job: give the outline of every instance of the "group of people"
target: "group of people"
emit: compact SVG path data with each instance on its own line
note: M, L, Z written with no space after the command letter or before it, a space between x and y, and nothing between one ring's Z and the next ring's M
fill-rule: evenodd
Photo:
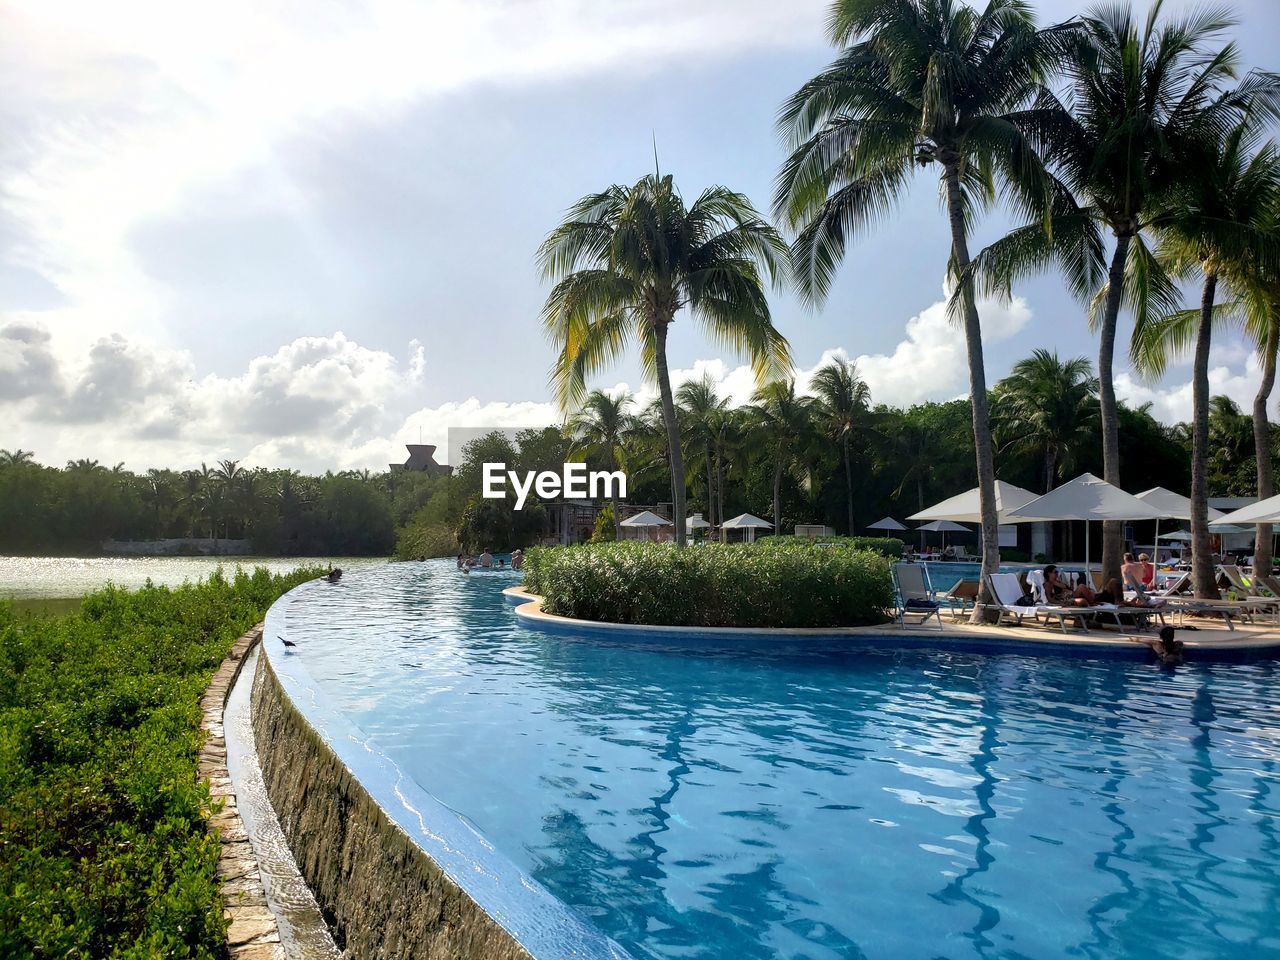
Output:
M1046 602L1087 607L1105 603L1123 607L1153 608L1161 605L1164 601L1151 599L1146 593L1155 585L1155 568L1146 553L1139 554L1136 559L1132 553L1125 553L1121 573L1121 579L1112 578L1106 582L1101 590L1094 590L1092 585L1085 580L1072 584L1064 580L1056 565L1047 565L1043 572L1043 586ZM1126 599L1126 589L1134 594L1133 599Z
M505 569L507 564L504 558L495 559L490 549L486 547L479 556L473 557L461 553L457 555L456 564L458 570L468 573L477 568L484 570L499 569ZM518 548L511 553L510 569L521 570L523 563L523 551Z

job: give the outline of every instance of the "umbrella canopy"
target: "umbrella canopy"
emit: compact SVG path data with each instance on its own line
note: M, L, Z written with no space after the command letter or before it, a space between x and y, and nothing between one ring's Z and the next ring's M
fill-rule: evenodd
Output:
M1007 522L1051 521L1056 520L1138 520L1159 519L1165 516L1160 510L1091 474L1086 473L1014 510L1005 512Z
M1191 505L1188 498L1161 487L1156 487L1135 495L1136 498L1161 511L1161 518L1190 520ZM1212 508L1208 508L1208 515L1211 520L1222 518L1225 514Z
M1189 542L1193 539L1192 535L1189 531L1179 530L1168 534L1163 534L1158 537L1159 540L1163 540Z
M695 515L686 519L686 529L690 531L697 529L703 529L708 528L712 525L700 516L702 515Z
M896 530L900 531L908 529L906 526L891 517L885 517L875 523L869 524L867 529L877 529L889 531Z
M948 520L936 520L916 528L922 531L933 532L969 532L967 528L957 523L952 522Z
M979 488L975 487L911 516L909 520L943 520L981 523ZM1004 522L1004 514L1036 499L1037 495L1018 486L996 480L996 508L1000 522Z
M1271 523L1280 521L1280 496L1275 496L1249 505L1224 516L1220 515L1218 519L1211 519L1210 524L1216 526L1227 524L1237 525L1242 524Z
M771 529L774 525L753 515L745 513L726 521L721 525L723 529Z
M640 513L621 521L619 526L630 527L646 527L673 526L672 521L666 519L650 511L644 511Z

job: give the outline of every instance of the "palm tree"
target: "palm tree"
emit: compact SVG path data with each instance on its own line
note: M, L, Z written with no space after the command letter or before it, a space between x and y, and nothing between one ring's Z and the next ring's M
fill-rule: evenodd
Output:
M18 448L11 451L6 449L0 449L0 466L13 466L30 463L34 463L34 453L30 451Z
M1280 205L1280 152L1272 142L1257 149L1262 123L1255 112L1228 131L1222 142L1205 141L1187 155L1189 171L1180 206L1160 227L1160 256L1180 278L1198 273L1202 279L1200 310L1178 311L1138 326L1133 335L1139 370L1152 377L1162 374L1170 355L1194 345L1191 496L1192 580L1198 598L1218 597L1208 524L1208 478L1210 401L1208 371L1213 325L1222 312L1215 312L1216 290L1221 279L1229 288L1248 283L1251 277L1280 275L1280 237L1272 229L1274 212Z
M1041 461L1044 493L1052 490L1064 474L1073 467L1080 449L1096 435L1098 416L1097 393L1100 385L1087 358L1079 357L1063 361L1053 352L1038 348L1031 356L1015 364L1009 376L996 385L993 398L993 426L1002 450L1018 455L1038 457ZM1046 554L1053 555L1052 523L1047 528Z
M626 410L633 402L633 396L625 391L614 397L600 390L594 390L588 396L582 407L570 420L567 426L575 438L574 451L591 451L602 457L610 471L618 470L618 452L624 442L629 423ZM620 538L620 522L615 485L611 485L615 540Z
M997 384L993 405L993 419L1004 449L1020 454L1035 454L1041 459L1044 493L1052 490L1065 472L1071 469L1083 444L1094 436L1098 414L1096 403L1099 381L1093 375L1089 360L1084 356L1062 361L1055 352L1037 348L1031 356L1015 364L1009 376Z
M817 395L819 415L824 424L826 433L839 444L845 477L847 517L847 534L852 536L855 530L853 480L850 452L850 440L859 422L869 409L871 400L870 389L859 376L855 362L834 359L816 371L811 380L811 387Z
M796 394L794 378L772 382L758 389L753 396L753 404L750 410L752 425L773 457L774 465L772 500L774 533L779 536L782 531L781 498L781 482L786 471L794 465L796 456L812 432L813 399Z
M677 390L676 399L688 437L692 444L701 448L705 463L707 510L707 521L716 524L713 462L715 458L716 434L721 412L727 408L729 399L717 397L714 379L707 373L701 379L686 382Z
M537 255L545 277L558 280L543 309L544 330L558 349L552 377L562 409L582 402L588 377L622 354L633 341L638 344L646 377L657 382L668 441L676 542L685 545L685 484L678 423L668 369L667 340L670 326L684 309L716 340L747 355L761 384L790 370L789 347L772 323L762 273L777 282L786 269L786 247L776 230L759 216L746 197L721 186L710 187L687 206L670 177L655 172L630 187L616 185L580 200L542 244Z
M1007 193L1029 210L1045 207L1053 191L1030 142L1021 132L1017 116L1043 91L1043 82L1064 47L1061 28L1039 31L1024 0L990 0L981 13L955 0L835 0L830 19L832 41L847 48L829 69L802 87L783 107L780 123L795 147L780 174L774 209L782 220L800 231L792 246L793 266L803 293L812 301L822 301L850 238L890 212L907 188L917 167L938 166L951 236L950 275L954 281L967 350L983 540L982 584L999 568L994 466L980 320L969 273L968 234L974 213L994 198L997 177L1008 187ZM983 617L981 603L974 610L975 623Z
M1214 51L1211 47L1234 21L1219 8L1197 11L1178 19L1162 20L1163 0L1155 0L1142 26L1129 6L1109 3L1092 8L1070 33L1072 54L1066 62L1068 93L1065 102L1045 91L1020 123L1041 149L1056 178L1079 200L1080 207L1060 196L1048 228L1042 217L981 252L974 265L996 289L1007 291L1012 280L1057 260L1073 293L1082 298L1093 296L1089 324L1099 332L1098 367L1105 481L1121 485L1118 419L1113 370L1117 321L1122 304L1128 305L1139 328L1152 318L1177 310L1178 293L1148 242L1148 235L1178 212L1185 176L1193 170L1187 152L1208 134L1215 136L1250 102L1275 96L1274 79L1253 74L1236 89L1223 91L1235 75L1237 55L1233 44ZM1111 520L1103 524L1103 578L1119 577L1123 546L1123 523ZM1116 241L1105 273L1101 231L1109 231Z
M1244 298L1249 319L1249 326L1256 340L1262 376L1252 407L1252 421L1257 481L1256 493L1260 500L1275 495L1272 461L1271 425L1268 418L1267 407L1276 379L1277 354L1280 350L1280 282L1264 283L1252 285ZM1272 524L1257 524L1255 531L1254 569L1268 574L1274 565Z

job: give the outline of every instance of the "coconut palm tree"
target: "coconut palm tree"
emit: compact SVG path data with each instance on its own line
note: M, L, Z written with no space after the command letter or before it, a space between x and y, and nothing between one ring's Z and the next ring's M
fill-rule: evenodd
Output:
M1096 436L1098 417L1097 395L1099 383L1087 358L1079 357L1063 361L1053 352L1038 348L1031 356L1015 364L1009 376L997 384L993 396L993 427L1002 452L1037 458L1041 461L1044 493L1052 490L1065 473L1073 468L1080 450ZM1046 554L1053 554L1053 525L1047 524Z
M969 233L975 213L994 198L997 181L1010 199L1031 211L1047 206L1054 191L1029 140L1022 134L1019 116L1044 90L1042 84L1064 49L1063 28L1038 30L1024 0L990 0L980 12L957 0L836 0L830 18L831 40L846 49L828 69L802 87L783 107L779 122L794 147L779 176L774 210L787 225L800 231L792 245L793 268L803 294L814 302L824 299L849 240L888 214L904 194L918 168L937 167L952 240L949 267L966 344L982 520L983 586L999 565L994 466L980 320L969 271Z
M1044 492L1052 490L1063 475L1073 467L1079 451L1095 434L1098 417L1096 397L1100 384L1085 356L1062 361L1055 352L1037 348L1031 356L1015 364L1009 376L997 383L993 403L993 421L1003 449L1019 454L1036 456L1041 460Z
M728 406L728 399L717 396L715 380L707 373L701 379L684 382L676 393L676 400L690 445L700 449L703 454L706 480L707 521L716 524L715 503L716 503L713 466L715 461L716 431L719 425L720 415Z
M1267 499L1275 494L1272 460L1272 431L1267 412L1267 407L1276 379L1277 354L1280 350L1280 282L1264 282L1251 287L1244 300L1249 319L1249 326L1256 342L1262 376L1252 407L1252 421L1257 481L1256 493L1259 499ZM1272 524L1257 524L1255 531L1254 568L1268 574L1274 565Z
M600 390L594 390L588 395L580 410L568 421L567 428L574 438L574 452L592 452L601 457L610 471L618 470L618 453L624 442L630 420L626 411L635 398L625 390L615 397ZM615 485L611 485L614 532L615 540L620 538L620 522Z
M1078 199L1079 207L1061 197L1047 224L1040 216L978 255L973 271L986 274L991 289L1007 291L1012 280L1057 260L1073 294L1092 298L1089 321L1099 335L1098 371L1102 429L1104 480L1121 485L1118 415L1113 369L1117 323L1121 305L1128 305L1137 326L1178 309L1178 291L1155 255L1151 235L1179 211L1186 175L1196 172L1188 157L1204 139L1216 140L1251 102L1270 103L1277 93L1274 77L1254 73L1232 89L1238 58L1234 45L1215 46L1234 21L1219 7L1194 11L1181 18L1162 17L1163 0L1154 0L1145 21L1137 20L1131 7L1113 2L1091 8L1070 32L1071 56L1065 61L1067 93L1063 100L1046 91L1019 122L1040 149L1056 178ZM1103 578L1119 577L1123 546L1123 523L1112 520L1103 524ZM1115 240L1108 266L1100 233L1109 232Z
M1280 235L1272 229L1274 212L1280 205L1280 149L1270 142L1258 148L1263 122L1255 112L1228 131L1222 142L1207 141L1186 157L1190 170L1178 209L1160 225L1160 257L1177 277L1201 276L1200 309L1179 312L1139 325L1133 334L1138 368L1148 376L1161 376L1171 355L1193 347L1192 479L1191 484L1192 580L1198 598L1218 597L1208 524L1208 470L1210 431L1209 358L1213 327L1223 313L1214 309L1219 281L1229 288L1248 282L1253 276L1280 276Z
M34 453L30 451L18 448L11 451L6 449L0 449L0 466L14 466L22 464L34 463Z
M855 430L870 407L871 399L870 389L860 377L855 362L839 359L833 359L814 373L810 384L818 399L818 415L823 424L825 433L839 444L845 479L847 518L847 534L853 536L855 529L854 504L854 487L850 451L850 442Z
M588 377L621 355L632 342L638 345L646 376L658 384L670 459L676 544L685 545L685 482L678 423L668 366L667 341L670 326L684 311L714 338L748 357L761 384L790 370L788 343L773 326L764 287L766 276L776 282L786 274L786 246L774 228L760 217L745 196L721 186L709 187L688 206L670 178L656 172L629 187L617 185L579 200L541 246L537 255L545 277L557 281L543 308L543 327L558 351L552 377L559 403L564 409L583 401Z
M769 450L774 462L772 500L774 533L779 536L782 531L781 498L781 482L786 471L794 466L798 454L810 438L813 428L813 399L796 393L794 378L772 382L758 389L753 396L753 404L749 411L752 427L764 446Z

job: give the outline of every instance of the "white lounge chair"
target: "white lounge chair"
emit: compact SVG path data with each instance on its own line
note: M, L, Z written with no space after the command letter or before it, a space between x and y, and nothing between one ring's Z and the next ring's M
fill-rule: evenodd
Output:
M940 617L941 604L936 598L929 581L927 569L923 564L907 563L896 563L894 567L894 576L896 584L897 602L895 617L900 626L907 626L907 617L920 617L913 625L925 625L930 619L934 620L938 629L943 629Z
M1005 616L1013 617L1016 626L1021 626L1023 619L1029 617L1038 622L1041 617L1045 618L1045 625L1049 626L1049 621L1056 620L1060 629L1065 633L1067 620L1074 620L1087 632L1087 619L1090 615L1090 608L1070 607L1037 603L1026 605L1017 602L1024 597L1023 589L1016 575L1009 573L997 573L989 577L990 590L1000 614L998 624L1006 625Z

